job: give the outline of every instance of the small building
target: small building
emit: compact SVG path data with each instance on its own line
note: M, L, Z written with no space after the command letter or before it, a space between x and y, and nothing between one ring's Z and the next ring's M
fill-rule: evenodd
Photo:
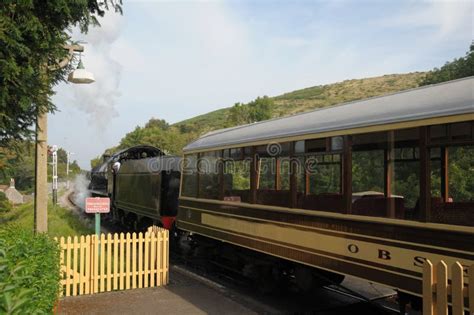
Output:
M6 198L13 204L20 204L24 203L23 196L20 192L16 190L15 186L15 182L13 178L12 178L9 186L5 185L1 185L0 188L5 194ZM8 188L3 188L6 187Z

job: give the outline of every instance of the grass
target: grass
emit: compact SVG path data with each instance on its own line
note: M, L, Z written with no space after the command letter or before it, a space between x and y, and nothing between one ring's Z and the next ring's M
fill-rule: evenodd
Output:
M95 231L84 222L71 211L58 205L54 206L51 201L48 204L48 235L54 237L93 234ZM14 224L28 229L29 228L33 229L34 225L34 209L33 202L21 205L15 206L12 210L6 213L0 213L0 226L7 224Z
M417 87L421 81L427 74L423 72L415 72L404 74L394 74L362 79L354 79L336 83L305 88L273 97L274 103L272 110L272 117L278 117L287 116L333 105L362 99L377 96L385 95ZM174 124L174 126L181 128L184 133L192 131L198 136L213 130L227 127L226 120L231 107L224 108L191 118Z

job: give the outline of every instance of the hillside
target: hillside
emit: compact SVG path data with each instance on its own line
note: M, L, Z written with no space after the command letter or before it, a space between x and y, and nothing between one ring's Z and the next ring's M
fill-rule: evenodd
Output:
M412 88L418 87L426 73L422 72L415 72L406 74L393 74L370 78L346 80L341 82L330 84L311 87L283 94L279 96L271 97L273 101L273 105L271 109L271 117L277 117L286 116L319 108L356 100L393 93ZM229 127L227 118L232 107L227 107L188 119L177 123L171 126L177 127L183 132L193 132L200 134L225 127Z

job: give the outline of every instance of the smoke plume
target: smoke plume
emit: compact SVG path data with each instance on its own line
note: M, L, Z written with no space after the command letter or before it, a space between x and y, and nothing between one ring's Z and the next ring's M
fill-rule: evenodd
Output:
M86 69L94 74L95 80L93 84L75 85L73 101L75 106L79 109L89 114L91 124L97 126L103 126L112 118L118 116L118 112L115 108L117 100L120 96L119 87L122 66L112 58L112 51L114 42L118 39L122 26L122 15L112 12L107 12L104 18L99 19L101 27L90 27L88 34L82 34L77 30L73 30L72 39L79 39L86 42L84 52L82 56L82 60Z

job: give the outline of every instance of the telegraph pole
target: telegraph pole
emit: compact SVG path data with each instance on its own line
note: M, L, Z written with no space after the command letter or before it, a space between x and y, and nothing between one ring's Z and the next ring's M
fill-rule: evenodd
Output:
M34 219L34 230L38 233L43 233L47 232L47 212L48 198L47 175L47 112L42 112L38 111L36 123L35 173L35 186ZM57 66L42 69L42 75L46 78L46 71L51 70L52 71L63 68L71 61L75 52L82 52L85 48L80 45L65 45L64 49L68 50L68 56L58 63ZM93 75L82 69L76 73L71 73L68 78L69 81L75 83L89 83L94 82Z

